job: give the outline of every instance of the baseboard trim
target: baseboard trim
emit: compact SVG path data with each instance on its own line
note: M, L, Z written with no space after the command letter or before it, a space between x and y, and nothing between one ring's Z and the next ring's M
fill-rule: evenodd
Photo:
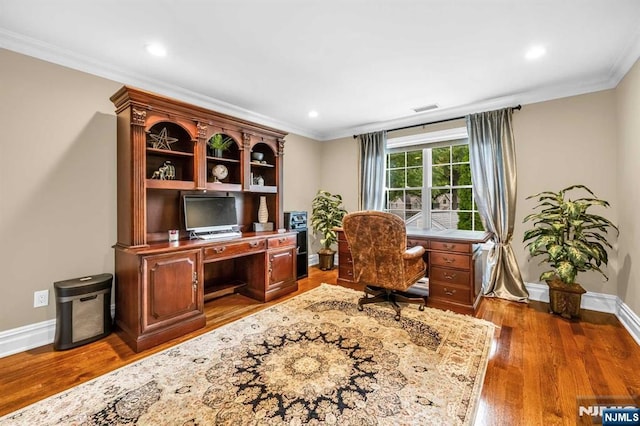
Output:
M623 302L619 300L618 308L618 312L616 315L625 328L627 329L634 339L639 346L640 344L640 317L634 312Z
M53 343L55 335L56 320L53 319L0 332L0 358L29 350L38 347ZM588 292L583 295L581 307L585 309L614 314L640 346L640 317L617 296L602 293ZM543 284L535 283L525 283L531 300L549 303L548 286ZM309 255L309 265L318 265L318 255ZM111 305L112 318L115 311L115 306Z
M54 340L56 320L54 319L20 327L1 332L0 334L0 358L48 344L52 343Z
M0 358L26 351L49 344L54 342L56 326L56 319L52 319L37 323L31 324L0 332ZM115 305L111 305L111 316L114 317L115 309Z
M529 293L529 299L534 301L538 301L542 302L549 303L549 299L548 286L543 284L533 283L528 283L528 282L524 284L526 288Z
M617 296L608 294L592 292L588 292L582 295L581 304L581 308L601 312L614 314L631 335L640 346L640 317L625 303ZM548 286L545 284L526 282L525 286L529 292L529 299L549 303L549 295Z

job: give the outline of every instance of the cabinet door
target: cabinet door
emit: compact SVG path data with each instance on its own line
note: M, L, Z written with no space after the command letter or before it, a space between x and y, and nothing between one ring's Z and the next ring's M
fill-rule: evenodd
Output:
M202 293L202 285L198 280L200 249L171 254L148 256L143 258L142 313L142 333L148 332L186 319L203 312Z
M268 256L269 260L269 290L295 283L296 279L295 258L295 247L286 249L269 252Z

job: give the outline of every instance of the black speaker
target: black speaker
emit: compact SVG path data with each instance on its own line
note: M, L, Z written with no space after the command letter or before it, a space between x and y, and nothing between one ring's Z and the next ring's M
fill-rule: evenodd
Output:
M297 280L308 276L308 252L307 229L307 211L292 211L290 212L284 212L284 221L288 230L297 231Z

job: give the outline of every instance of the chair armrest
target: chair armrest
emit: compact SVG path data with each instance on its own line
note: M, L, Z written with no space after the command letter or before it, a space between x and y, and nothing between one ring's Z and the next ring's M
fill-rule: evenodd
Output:
M422 257L422 256L425 252L425 251L424 247L420 246L415 246L411 248L406 250L403 254L403 259L413 259Z

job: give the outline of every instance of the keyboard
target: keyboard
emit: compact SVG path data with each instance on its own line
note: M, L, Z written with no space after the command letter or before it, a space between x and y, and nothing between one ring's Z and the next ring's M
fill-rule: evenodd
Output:
M197 235L197 239L207 240L228 239L233 238L237 238L242 236L241 232L237 232L233 231L231 232L223 232L215 233L201 234Z

